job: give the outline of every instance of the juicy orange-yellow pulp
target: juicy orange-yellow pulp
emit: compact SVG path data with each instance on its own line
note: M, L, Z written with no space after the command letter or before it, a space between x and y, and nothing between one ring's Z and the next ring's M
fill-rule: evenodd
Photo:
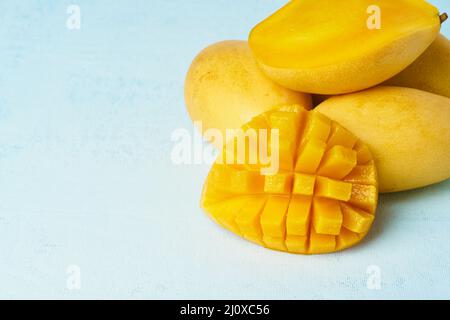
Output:
M299 106L284 106L262 114L254 118L242 128L245 133L251 132L256 133L266 130L267 134L246 134L239 145L238 136L228 142L209 174L204 186L201 204L214 220L227 229L251 241L268 248L294 253L307 254L328 253L348 248L360 242L369 230L374 219L378 195L377 175L372 156L368 148L349 131L315 111L307 111ZM278 163L278 171L265 173L263 169L273 165L262 159L264 155ZM251 143L249 138L256 138L256 143ZM270 135L276 128L277 136ZM271 143L277 138L278 144ZM278 157L272 156L278 151ZM257 155L252 157L252 152Z

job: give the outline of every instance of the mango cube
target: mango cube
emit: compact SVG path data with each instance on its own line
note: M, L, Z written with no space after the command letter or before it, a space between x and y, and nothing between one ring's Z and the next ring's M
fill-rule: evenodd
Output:
M347 229L356 233L363 233L367 232L370 228L374 219L373 215L365 212L362 210L343 203L341 207L343 214L343 226Z
M235 221L239 228L242 234L251 237L258 238L260 241L262 238L262 232L260 222L260 217L266 201L266 197L262 196L248 198L247 203L240 209L239 213L235 219Z
M306 236L300 236L288 235L287 234L285 243L288 251L294 253L298 253L303 254L307 253L308 249L308 237Z
M279 156L280 166L281 169L292 170L293 168L296 149L298 138L298 133L300 129L301 123L301 113L292 112L272 111L269 116L269 122L271 126L272 130L275 129L279 130L279 150L275 150L275 152L279 152Z
M290 202L287 214L287 222L286 220L287 233L288 235L303 236L307 236L310 224L312 197L304 196L293 196Z
M348 248L354 245L360 241L360 236L359 238L358 234L346 229L347 228L342 228L341 232L338 237L337 235L337 239L336 248L340 250Z
M242 152L242 145L227 147L236 159L244 158L244 164L230 163L214 164L207 178L202 193L201 206L218 224L252 242L271 249L301 254L313 254L328 253L348 248L359 243L368 232L373 222L377 203L378 185L375 165L367 148L348 131L336 123L315 112L309 113L300 106L283 106L258 116L248 123L244 128L279 129L280 135L277 150L272 150L277 144L245 144ZM276 151L279 161L279 170L271 174L261 170L271 156L275 156ZM256 164L251 161L250 153L258 151L258 160ZM240 151L246 156L239 158ZM262 139L274 139L268 136Z
M243 170L233 170L229 176L230 180L229 181L228 190L233 193L244 194L258 193L261 192L263 179L259 174L254 172Z
M246 170L237 169L233 167L220 165L216 169L213 173L211 178L214 184L219 189L230 193L239 194L250 194L259 193L263 191L264 183L264 178L258 172L254 172Z
M318 254L327 253L335 251L336 245L336 237L332 235L329 235L319 234L315 232L314 228L312 228L311 231L309 247L309 253L312 254Z
M353 184L351 197L349 203L370 213L374 213L376 209L378 196L378 191L376 186L365 185L357 184Z
M279 168L283 170L292 170L294 166L294 162L296 149L296 144L294 141L290 140L282 140L281 137L278 146L278 150L271 150L271 154L274 152L278 152L279 158Z
M318 176L316 179L315 194L316 196L345 201L348 201L351 197L352 189L352 185L351 183L335 180L329 178Z
M279 194L290 194L292 188L293 178L292 174L288 173L277 173L279 174L265 176L264 188L264 192L268 193Z
M312 111L310 114L309 121L305 129L304 138L307 139L314 139L326 142L330 134L331 128L331 120L324 116L320 113Z
M265 206L262 212L260 221L262 229L264 236L279 237L281 238L285 236L286 230L286 216L289 203L289 197L281 196L269 196Z
M338 145L351 149L354 147L358 139L350 132L346 129L335 122L332 122L331 131L330 137L327 144L328 144L328 148Z
M286 251L287 250L284 237L275 237L268 235L264 235L263 241L266 247L276 250L282 251Z
M294 180L292 193L298 195L304 195L311 196L314 194L314 190L316 181L316 176L304 174L296 173L294 175Z
M320 234L333 235L338 235L341 229L343 218L339 202L338 201L322 198L315 198L313 202L313 225L316 232Z
M308 174L315 174L321 162L325 152L326 148L326 142L316 139L311 139L306 141L305 141L299 151L295 167L295 171Z
M337 179L341 179L348 175L357 164L357 160L356 151L343 147L338 145L333 147L325 153L324 157L318 171L319 175L322 175L331 178Z
M357 153L357 162L359 165L363 165L373 160L372 154L371 153L367 145L363 144L362 142L358 141L355 146L354 149Z
M301 125L301 113L289 112L273 111L269 116L269 121L272 129L278 129L280 133L280 138L289 140L296 141L298 137L298 133Z

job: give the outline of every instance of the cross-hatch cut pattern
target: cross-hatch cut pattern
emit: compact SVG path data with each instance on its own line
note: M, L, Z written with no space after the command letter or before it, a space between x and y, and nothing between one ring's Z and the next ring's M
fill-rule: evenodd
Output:
M307 254L326 253L345 249L359 243L369 230L374 219L378 196L378 187L376 170L372 156L368 148L351 133L341 126L315 111L307 111L301 107L296 105L281 107L258 116L245 125L242 129L279 129L279 158L280 170L275 175L262 175L260 170L264 162L258 157L256 162L249 163L251 144L246 144L246 162L239 164L227 164L226 158L238 159L236 149L230 151L230 142L224 149L217 162L213 166L204 185L201 204L214 220L227 229L251 241L268 248L295 253ZM268 147L269 159L271 153Z

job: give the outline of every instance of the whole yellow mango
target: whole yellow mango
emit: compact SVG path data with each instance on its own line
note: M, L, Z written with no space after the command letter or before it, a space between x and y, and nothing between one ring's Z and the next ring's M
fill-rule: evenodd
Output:
M291 104L298 104L309 110L312 105L311 95L289 90L276 84L266 77L258 67L253 57L246 41L225 41L210 46L203 50L194 60L188 72L185 84L185 100L188 111L193 121L202 121L202 126L205 130L213 128L222 130L223 135L226 129L237 129L254 117L278 105Z
M412 64L402 72L386 82L385 85L390 85L408 87L414 88L426 91L445 96L450 98L450 41L443 35L441 33L428 49Z
M316 110L342 125L360 138L369 148L373 155L379 175L379 186L381 192L392 192L406 190L421 187L439 182L448 179L450 175L450 98L415 89L398 87L381 86L356 93L332 97L318 106Z
M440 15L436 8L423 0L344 0L304 0L290 2L274 14L256 26L249 35L249 44L263 71L276 82L288 88L299 91L320 94L340 94L358 91L380 84L403 70L422 54L435 39L440 29L441 20L445 20L445 15Z

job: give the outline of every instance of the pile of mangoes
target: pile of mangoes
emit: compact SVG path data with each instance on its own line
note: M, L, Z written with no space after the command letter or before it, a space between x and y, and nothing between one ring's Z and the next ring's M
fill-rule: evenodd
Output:
M448 16L424 0L377 0L375 6L372 0L293 0L258 25L250 32L248 41L225 41L209 46L196 57L189 70L185 86L185 96L188 112L193 120L202 122L203 129L219 129L225 138L227 129L254 130L257 144L245 143L243 161L222 161L227 158L238 160L236 138L227 140L225 145L211 140L222 150L207 179L202 194L202 207L221 225L240 236L268 248L295 253L309 254L333 252L355 245L367 234L374 219L379 192L397 192L425 186L443 181L450 177L450 41L438 32ZM257 135L258 130L277 130L277 158L280 166L276 172L266 173L262 155L275 155L274 137ZM258 156L250 162L249 155L255 148ZM244 141L250 137L247 131Z

